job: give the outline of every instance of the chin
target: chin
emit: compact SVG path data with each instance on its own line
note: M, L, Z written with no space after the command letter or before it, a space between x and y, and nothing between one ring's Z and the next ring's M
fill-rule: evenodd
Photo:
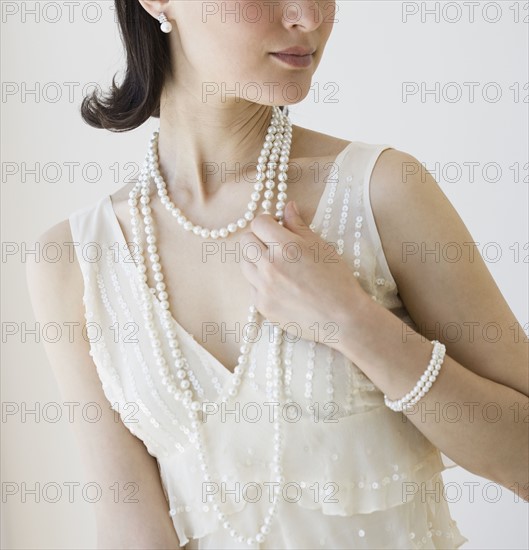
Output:
M257 90L261 86L262 94L261 100L270 104L279 106L284 105L293 105L301 102L309 95L312 85L312 74L290 74L286 79L284 74L278 75L277 71L268 76L247 84L250 93L246 94L249 99L259 102L259 99L254 97L258 95Z

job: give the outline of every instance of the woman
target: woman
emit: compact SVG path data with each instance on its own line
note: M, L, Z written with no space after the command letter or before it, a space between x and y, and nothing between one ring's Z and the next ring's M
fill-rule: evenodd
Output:
M285 107L306 98L333 26L334 2L188 2L115 0L128 60L126 80L105 99L87 98L81 113L88 124L113 131L133 130L152 116L160 117L160 131L152 136L144 168L137 181L76 212L41 236L40 243L77 243L75 261L28 265L28 279L37 320L86 322L90 339L46 347L65 400L98 403L103 411L100 421L76 423L76 431L90 477L109 489L97 504L98 544L103 548L457 548L467 541L451 518L443 495L441 451L466 469L527 496L527 430L508 411L528 406L524 343L507 338L515 318L471 243L472 237L436 183L415 158L390 146L350 142L292 125ZM442 328L452 323L475 330L472 337L442 343ZM492 320L505 330L493 346L481 328ZM438 250L456 242L466 253L455 263ZM457 421L439 412L448 403L463 411ZM488 421L491 402L503 412L499 421ZM298 98L288 100L290 89L301 90Z

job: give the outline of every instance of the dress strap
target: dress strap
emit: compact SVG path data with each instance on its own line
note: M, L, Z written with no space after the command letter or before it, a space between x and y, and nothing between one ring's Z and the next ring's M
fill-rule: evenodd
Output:
M104 208L104 202L105 196L96 202L76 210L70 214L68 218L72 236L73 244L82 273L85 278L91 273L95 264L99 263L104 256L106 246L111 243L110 225L107 219L107 214Z

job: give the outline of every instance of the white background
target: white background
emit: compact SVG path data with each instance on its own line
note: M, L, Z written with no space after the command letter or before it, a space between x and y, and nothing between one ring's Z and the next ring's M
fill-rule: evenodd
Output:
M421 13L436 6L434 2L364 1L339 1L338 20L313 83L321 96L313 94L290 110L293 123L349 140L385 143L416 156L430 170L463 219L482 253L490 258L487 265L522 327L528 322L528 215L527 168L528 156L528 49L527 2L488 2L480 2L472 20L468 7L463 7L458 22L455 3L439 2L439 23L431 13L421 22ZM31 243L47 228L123 185L109 166L142 161L151 131L158 126L155 118L131 133L115 134L86 126L78 113L83 85L97 81L105 90L114 74L122 70L124 59L110 1L80 2L70 23L64 2L55 3L63 12L57 23L48 22L58 13L46 2L2 2L2 21L2 242ZM65 489L59 503L37 502L31 494L23 504L20 494L4 498L2 521L2 548L95 548L95 523L92 505L78 498L70 505L63 482L84 480L72 432L65 418L55 423L17 415L2 419L2 481L28 484L57 482ZM497 501L497 486L456 466L443 475L453 489L447 494L454 519L469 542L464 549L528 548L527 504L517 502L513 493L503 488ZM42 348L30 334L23 343L20 336L4 336L2 355L2 401L32 406L62 400ZM20 255L2 259L2 322L34 324ZM30 167L55 162L63 166L63 177L56 183L31 174L9 174L10 165L25 163ZM96 163L104 167L99 181L88 181L77 168L76 177L69 181L65 162ZM416 94L403 101L403 81L432 89L439 82L440 101ZM486 163L498 163L503 176L494 183L495 170L481 174ZM34 15L21 16L22 7L34 8L35 3L41 20L36 24ZM475 99L471 102L465 82L477 82ZM473 180L462 163L479 162ZM335 83L337 102L331 102L328 83ZM458 85L463 93L460 101L451 102ZM418 11L403 22L404 8ZM18 92L24 86L37 90L37 95ZM70 98L66 82L77 83ZM503 93L499 101L491 102L497 89ZM519 164L519 182L510 167ZM476 482L474 498L470 498L470 482ZM87 19L97 18L97 5L102 18L92 24ZM90 5L83 18L80 7ZM463 169L458 178L455 164ZM16 4L19 13L9 15ZM54 102L56 90L63 96ZM521 94L516 99L512 87ZM96 173L88 169L88 179ZM520 258L514 257L518 245Z

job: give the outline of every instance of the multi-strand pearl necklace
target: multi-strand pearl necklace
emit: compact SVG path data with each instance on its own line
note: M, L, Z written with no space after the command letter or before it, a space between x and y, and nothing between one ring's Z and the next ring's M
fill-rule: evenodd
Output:
M189 221L169 199L165 183L159 171L157 148L158 132L154 132L150 142L150 148L137 184L129 195L129 200L133 237L138 251L140 290L142 310L162 384L174 399L181 402L187 411L190 422L189 438L196 448L204 483L212 483L206 458L206 451L200 426L199 413L203 407L194 394L192 388L189 364L183 355L176 337L160 260L157 250L150 199L150 180L155 181L162 202L184 229L204 238L224 238L241 228L253 219L264 181L266 188L262 205L264 212L268 213L272 205L275 171L279 160L278 200L276 204L276 219L283 225L283 213L286 201L287 175L292 135L290 118L277 107L273 107L273 117L257 165L257 181L246 213L235 222L217 230L200 227ZM235 529L220 508L217 493L208 498L213 501L213 507L221 524L236 541L245 542L250 546L264 542L277 511L278 497L284 483L282 466L283 440L279 413L276 408L273 419L274 437L272 464L275 480L274 492L272 502L257 533L249 537L244 536ZM170 369L162 351L161 342L153 320L153 306L152 295L147 283L146 267L140 237L140 210L138 199L141 204L147 247L161 307L161 320L169 345L175 369L175 375ZM274 325L274 336L269 348L268 367L273 367L272 398L277 405L282 395L282 367L281 354L282 330ZM233 373L231 387L222 398L223 403L237 396L242 377L248 364L251 347L246 341L240 348L241 354ZM257 312L255 305L250 305L248 319L252 326L256 326Z
M245 214L237 220L219 229L209 229L192 223L170 199L167 194L166 185L159 171L157 148L159 132L154 132L151 141L149 155L149 169L156 182L159 197L166 208L184 229L206 239L210 238L215 239L228 237L230 233L234 233L238 230L243 228L255 217L254 213L257 209L263 187L263 180L267 178L265 182L266 189L262 206L264 212L268 214L272 204L275 172L275 168L278 164L278 187L276 219L282 220L286 199L288 160L291 137L291 125L287 115L283 114L278 108L274 107L273 117L266 136L263 148L257 162L257 179L247 207ZM285 142L284 152L275 142L282 139L283 126L286 126L288 141ZM268 171L264 170L268 159Z

